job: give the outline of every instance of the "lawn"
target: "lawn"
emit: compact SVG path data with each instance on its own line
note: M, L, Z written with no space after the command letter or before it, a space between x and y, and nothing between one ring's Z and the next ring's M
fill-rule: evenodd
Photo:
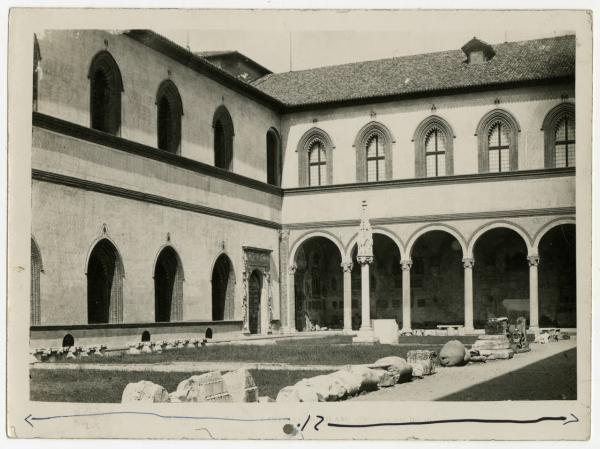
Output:
M36 369L30 369L30 397L32 401L63 402L116 403L120 403L123 390L128 383L143 380L148 380L163 386L170 392L175 390L179 382L201 372L144 372L122 371L109 371L74 369L58 369L54 370ZM279 390L285 386L294 384L301 379L327 373L323 371L254 370L250 370L258 389L260 396L268 396L275 399Z
M247 362L284 363L304 365L311 364L339 365L369 363L383 357L395 355L404 358L410 349L429 349L438 352L447 340L458 339L467 344L473 343L477 337L402 337L400 345L375 344L371 345L351 345L351 337L339 336L318 338L301 338L286 340L273 340L271 344L214 344L199 348L171 350L158 354L142 354L138 355L120 354L100 358L96 357L77 359L65 359L61 362L82 363L122 363L126 364L149 363L190 362L198 361L209 362Z

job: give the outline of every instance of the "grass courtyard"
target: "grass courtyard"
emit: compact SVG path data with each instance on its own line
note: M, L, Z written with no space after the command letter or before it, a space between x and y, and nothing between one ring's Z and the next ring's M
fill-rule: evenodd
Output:
M270 344L263 345L217 344L200 348L172 350L160 354L120 355L69 360L54 363L51 369L32 367L30 371L30 398L35 401L118 403L121 399L122 391L129 382L148 380L161 385L169 391L174 391L180 381L207 369L193 370L194 362L225 363L229 362L282 363L306 367L308 369L262 369L259 365L250 370L259 390L259 395L275 398L281 388L294 384L301 379L327 373L328 366L317 370L305 365L339 365L370 363L382 357L393 355L404 357L410 349L429 349L439 352L444 343L451 339L459 339L469 346L476 337L407 337L402 339L400 345L351 345L351 337L339 336L314 338L300 338L289 340L275 340ZM510 372L486 382L473 385L459 392L442 397L436 400L503 400L576 399L576 354L574 349L555 356L544 358L529 366L511 371L509 361L490 362L496 367L505 366ZM182 362L187 366L171 371L148 371L146 367L128 369L128 365L145 364L166 365ZM542 348L538 345L540 356L549 346ZM103 365L102 369L93 367L94 363ZM69 366L60 367L64 362L70 362ZM115 370L111 369L110 364L115 364ZM187 362L192 366L188 372Z

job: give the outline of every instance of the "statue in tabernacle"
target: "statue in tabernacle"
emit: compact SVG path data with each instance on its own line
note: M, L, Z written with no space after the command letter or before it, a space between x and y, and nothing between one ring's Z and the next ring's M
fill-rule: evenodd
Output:
M361 221L359 229L357 260L361 263L371 263L373 258L373 239L372 230L367 213L367 202L363 200L362 203L362 208Z

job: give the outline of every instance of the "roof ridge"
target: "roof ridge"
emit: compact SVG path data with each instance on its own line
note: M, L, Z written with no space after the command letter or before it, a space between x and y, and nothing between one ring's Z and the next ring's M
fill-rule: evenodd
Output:
M405 58L418 57L424 57L434 55L456 53L462 53L462 49L450 49L421 53L416 53L389 57L364 60L339 64L325 65L304 69L273 73L275 75L283 75L293 73L299 73L315 71L336 67L342 68L343 67L375 62L380 61L387 61ZM565 34L558 36L548 37L533 39L527 39L516 41L509 41L493 44L489 44L495 49L500 46L515 45L527 42L534 42L538 41L551 40L553 41L565 38L574 38L576 34Z

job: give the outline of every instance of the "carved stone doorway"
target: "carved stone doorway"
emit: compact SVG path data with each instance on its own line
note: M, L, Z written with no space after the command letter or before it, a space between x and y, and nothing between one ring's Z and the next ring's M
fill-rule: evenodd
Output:
M247 246L243 246L244 265L243 278L243 299L242 303L243 311L243 333L248 335L258 333L263 334L267 334L271 333L272 310L272 291L271 286L270 263L271 254L272 250Z

